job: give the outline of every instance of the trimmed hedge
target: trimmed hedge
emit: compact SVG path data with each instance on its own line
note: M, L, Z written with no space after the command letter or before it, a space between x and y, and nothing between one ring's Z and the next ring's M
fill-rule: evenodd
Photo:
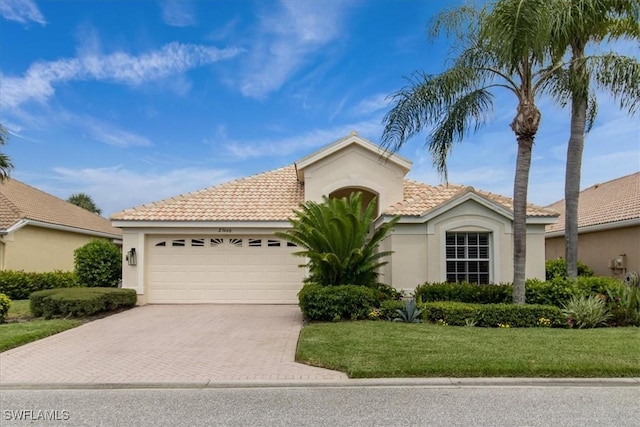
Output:
M78 317L89 316L103 312L115 310L121 308L129 308L134 306L136 302L136 292L132 289L98 288L68 288L66 289L52 289L35 292L30 295L30 304L31 312L34 317L39 317L43 316L47 319L57 316L73 316Z
M573 295L588 295L593 293L607 295L609 291L616 289L622 282L617 279L606 277L578 277L577 281L561 277L557 277L545 282L535 279L526 280L526 304L541 305L552 305L560 308L569 301ZM417 287L415 291L416 299L423 302L448 301L484 304L512 303L512 284L490 285L480 285L465 283L425 283Z
M59 271L39 273L9 270L2 270L0 273L0 293L3 293L13 300L17 300L28 299L31 293L42 290L50 289L76 287L81 286L75 273Z
M418 286L415 290L415 296L418 301L426 302L441 301L452 301L470 303L488 304L493 303L507 303L512 301L512 285L480 285L465 283L426 283Z
M354 285L324 286L316 284L305 284L298 294L300 308L306 320L315 321L337 321L345 319L355 320L366 319L371 311L385 299L385 294L374 288Z
M121 251L115 244L103 239L94 239L81 247L77 248L74 252L74 258L75 272L80 282L89 287L118 287L120 281L122 277L122 256Z
M0 323L4 323L5 319L11 305L11 299L4 294L0 293Z
M502 324L511 327L532 327L541 326L545 321L540 322L542 318L549 319L551 327L567 327L567 319L558 307L545 305L517 304L475 304L455 302L433 302L422 304L420 308L424 308L423 316L425 321L436 322L440 320L452 326L465 326L468 319L474 321L479 327L496 327Z

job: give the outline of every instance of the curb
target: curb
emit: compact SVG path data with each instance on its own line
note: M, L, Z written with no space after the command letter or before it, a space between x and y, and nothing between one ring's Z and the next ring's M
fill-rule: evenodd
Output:
M245 388L322 388L397 387L447 388L508 387L636 387L640 388L640 378L379 378L375 379L362 379L311 381L274 380L260 381L251 380L237 381L177 382L121 383L9 383L0 385L0 391L13 390L88 390L149 389L222 389Z

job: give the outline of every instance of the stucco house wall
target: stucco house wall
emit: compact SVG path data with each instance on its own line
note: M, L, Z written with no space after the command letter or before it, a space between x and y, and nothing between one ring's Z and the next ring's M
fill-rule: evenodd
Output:
M97 237L65 231L32 226L25 226L3 239L4 247L1 269L12 270L20 270L38 272L44 272L57 270L70 271L74 270L74 251Z
M594 270L595 275L604 276L621 277L627 272L633 271L640 272L640 226L632 226L579 234L578 247L579 260ZM565 258L564 235L546 239L545 249L547 260ZM625 255L626 269L613 269L609 268L611 260L617 259L621 255Z

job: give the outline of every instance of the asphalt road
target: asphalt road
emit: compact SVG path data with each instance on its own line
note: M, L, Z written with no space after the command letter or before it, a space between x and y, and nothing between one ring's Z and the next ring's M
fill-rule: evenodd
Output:
M18 390L0 390L1 426L8 426L324 426L600 426L640 426L640 387L632 386L575 387L571 386L471 386L463 387L375 386L371 387L313 387L166 389ZM43 421L47 417L52 417L58 421Z

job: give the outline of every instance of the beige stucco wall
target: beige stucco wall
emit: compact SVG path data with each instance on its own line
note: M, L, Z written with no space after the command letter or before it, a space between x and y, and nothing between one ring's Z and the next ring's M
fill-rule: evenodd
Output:
M377 194L379 198L379 206L388 206L403 200L403 185L404 171L397 165L390 161L386 161L377 154L356 145L352 145L341 150L308 166L304 170L305 200L321 201L323 195L328 195L336 190L347 187L351 187L367 189Z
M626 255L627 271L640 271L640 226L634 226L579 234L578 255L579 260L594 270L595 275L606 276L616 276L621 277L625 271L619 270L615 271L609 268L609 260L615 259L622 254ZM546 239L546 260L564 258L564 236Z
M388 239L383 242L382 249L395 251L390 258L391 263L382 269L381 281L392 285L397 288L411 291L419 284L426 282L446 282L445 235L449 231L470 232L491 232L491 282L496 283L510 283L513 279L513 244L512 223L510 219L472 200L467 201L431 219L425 224L398 224ZM526 277L544 279L544 225L530 224L527 228L527 256Z
M27 225L3 237L3 253L1 267L7 270L19 270L39 272L44 272L56 270L69 271L74 270L74 251L96 237L61 230L51 229Z

